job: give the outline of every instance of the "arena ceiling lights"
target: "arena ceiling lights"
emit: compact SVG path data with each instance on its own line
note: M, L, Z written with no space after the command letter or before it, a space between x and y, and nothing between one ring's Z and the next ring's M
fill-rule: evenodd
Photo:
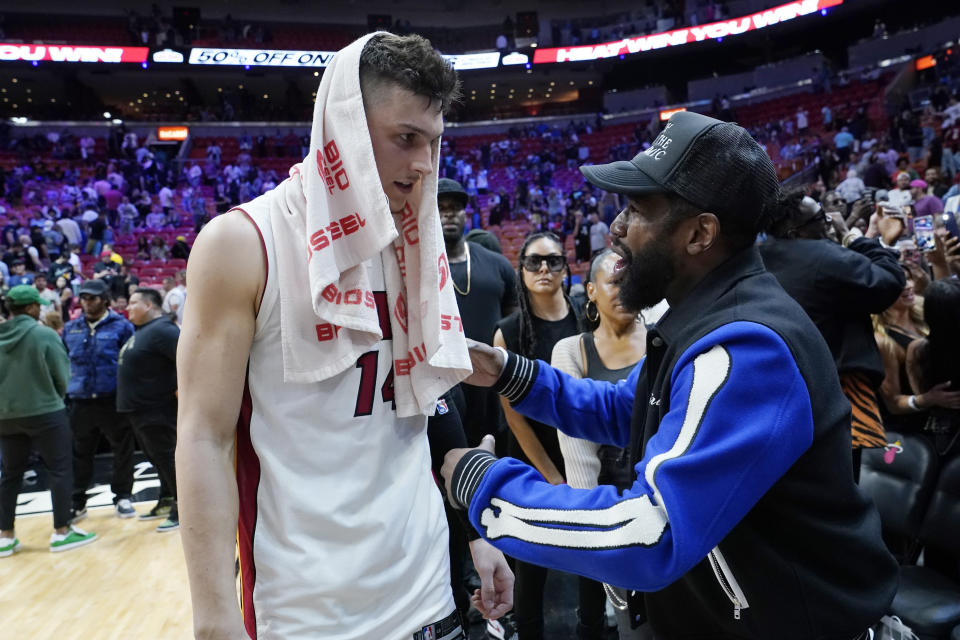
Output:
M579 62L631 55L648 51L714 39L719 41L723 38L756 30L822 11L842 4L844 0L797 0L754 14L717 22L594 45L537 49L534 53L533 64Z

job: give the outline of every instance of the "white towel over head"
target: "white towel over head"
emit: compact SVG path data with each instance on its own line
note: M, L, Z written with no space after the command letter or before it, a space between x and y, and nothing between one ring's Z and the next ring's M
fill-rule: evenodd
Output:
M354 366L360 355L373 349L382 338L380 316L364 262L380 256L383 266L390 327L392 334L394 394L398 416L433 415L438 396L470 374L471 367L443 241L436 201L439 141L433 145L433 172L422 177L420 202L409 203L401 214L392 214L379 178L361 95L359 71L360 54L367 41L378 34L368 34L338 52L322 77L316 98L309 155L291 169L289 178L250 205L268 206L276 246L284 372L284 381L305 383L324 380Z

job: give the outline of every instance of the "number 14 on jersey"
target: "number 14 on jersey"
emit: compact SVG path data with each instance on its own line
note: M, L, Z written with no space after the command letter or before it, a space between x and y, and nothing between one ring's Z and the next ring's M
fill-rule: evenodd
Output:
M359 357L355 366L361 370L361 378L355 408L355 417L372 415L375 398L378 368L379 351L370 351ZM396 410L394 398L394 371L392 365L380 390L382 401L391 403L391 409Z

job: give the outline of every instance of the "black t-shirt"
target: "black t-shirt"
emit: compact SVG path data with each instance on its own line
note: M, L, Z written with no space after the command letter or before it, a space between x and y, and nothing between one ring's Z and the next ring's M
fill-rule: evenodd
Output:
M508 260L500 254L470 241L468 245L470 253L470 284L469 295L464 296L457 292L456 297L463 324L465 335L469 338L491 344L498 323L503 316L504 310L517 308L516 275ZM477 446L483 436L489 433L497 434L501 428L502 419L499 396L486 387L476 387L463 383L462 388L466 410L460 412L464 429L470 446ZM467 262L450 263L453 280L458 290L467 291Z
M90 239L101 241L103 240L107 224L105 220L98 218L90 223Z
M575 243L578 247L580 246L589 247L590 243L590 230L591 224L585 215L580 224L577 235L575 237Z
M111 289L111 293L114 299L121 296L127 298L130 284L137 285L140 283L139 279L135 276L129 274L125 277L118 275L114 276L109 279L109 285Z
M123 346L118 358L117 407L118 412L129 412L148 409L176 401L177 380L176 375L176 352L180 329L168 318L161 316L139 327Z
M74 278L74 267L68 262L63 262L57 261L52 263L48 272L48 279L50 283L55 285L58 278L63 276L68 282Z
M517 307L516 274L509 262L505 257L473 242L469 243L470 265L469 294L465 296L458 291L467 291L467 261L450 263L457 301L466 337L491 344L497 323L503 316L503 310Z

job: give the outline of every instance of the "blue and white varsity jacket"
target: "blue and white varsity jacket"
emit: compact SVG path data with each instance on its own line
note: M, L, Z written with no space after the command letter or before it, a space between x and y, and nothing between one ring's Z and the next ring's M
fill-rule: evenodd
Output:
M634 591L630 610L647 614L658 638L848 639L858 635L884 615L897 587L897 565L882 543L877 512L852 481L849 404L842 394L833 360L815 325L764 269L756 250L749 248L717 268L648 332L647 354L627 380L615 384L570 377L542 363L511 354L497 388L519 412L581 438L631 448L637 476L632 486L622 491L608 485L586 490L548 484L536 470L519 462L475 451L462 458L452 481L453 492L482 536L507 554L526 561L580 574Z

